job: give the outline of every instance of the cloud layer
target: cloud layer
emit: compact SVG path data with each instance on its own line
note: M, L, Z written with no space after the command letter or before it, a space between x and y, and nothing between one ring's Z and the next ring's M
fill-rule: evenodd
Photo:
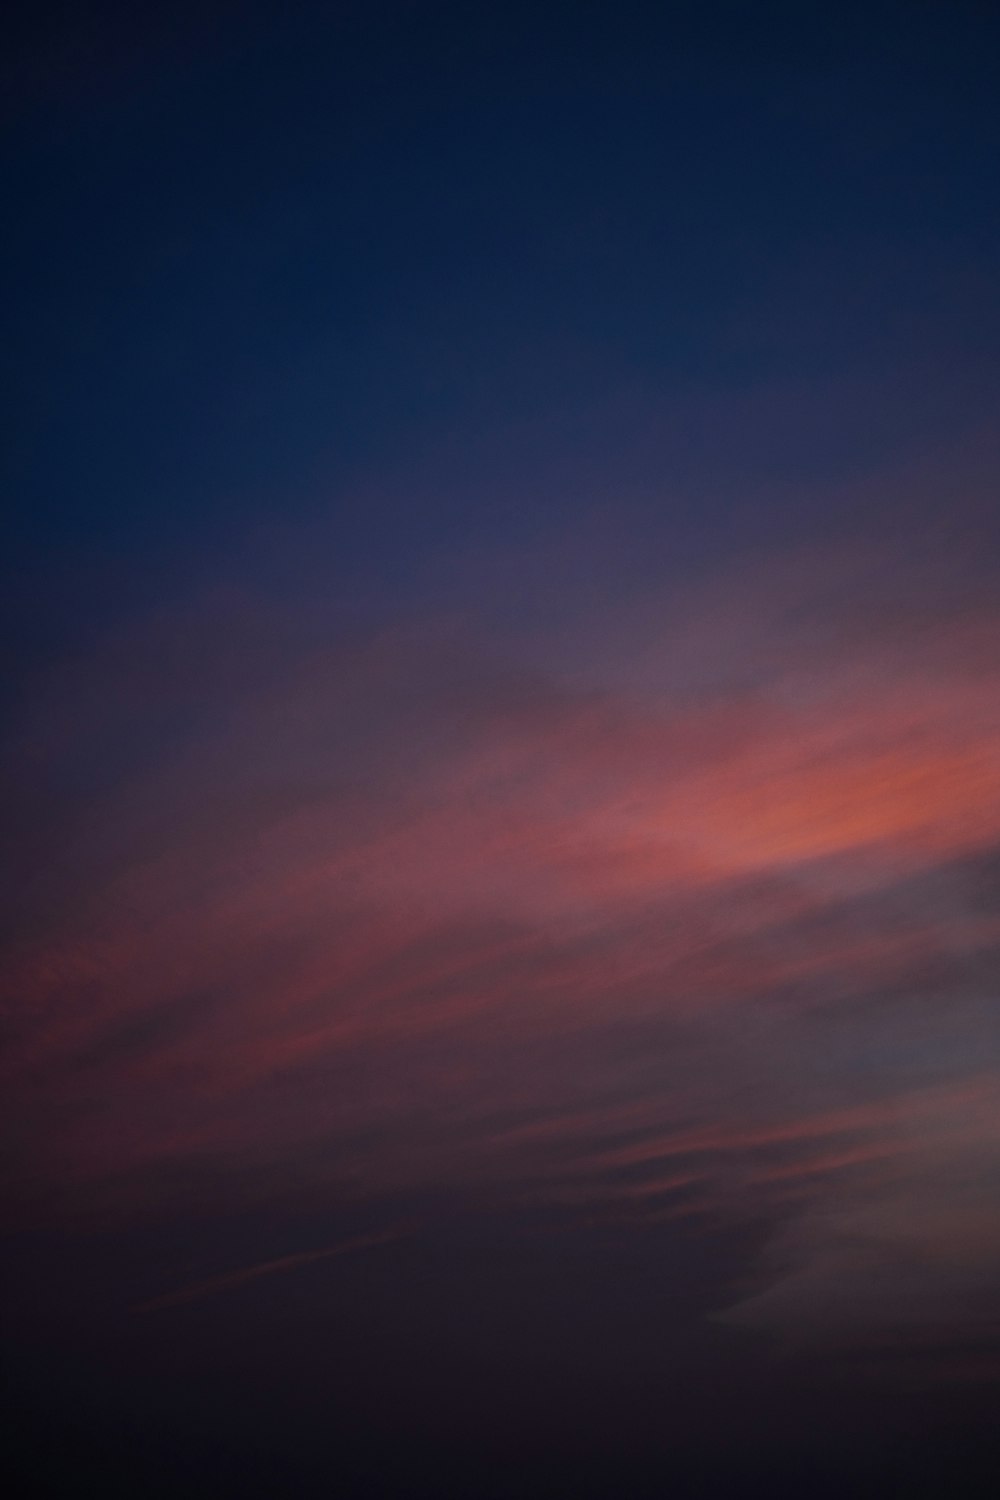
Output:
M289 1181L352 1203L425 1190L632 1227L676 1221L697 1235L742 1222L768 1225L767 1246L741 1286L720 1291L720 1316L800 1344L965 1336L1000 1323L995 1264L1000 1235L1000 1043L996 988L1000 865L1000 621L984 590L954 588L946 565L892 566L879 548L848 545L756 556L701 579L589 610L590 638L574 629L579 603L564 595L561 619L518 630L490 602L445 621L420 613L350 629L323 605L282 604L235 592L159 612L36 684L4 746L18 869L10 894L3 1085L20 1125L9 1168L24 1222L177 1201L195 1175L261 1199Z

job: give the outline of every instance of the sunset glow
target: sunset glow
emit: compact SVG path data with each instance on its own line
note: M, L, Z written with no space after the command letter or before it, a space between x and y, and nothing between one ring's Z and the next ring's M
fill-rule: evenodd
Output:
M19 8L7 68L12 523L4 578L9 684L0 748L8 858L0 971L9 1349L12 1495L166 1500L876 1500L986 1500L1000 1462L1000 520L996 28L983 6L419 5L204 6Z

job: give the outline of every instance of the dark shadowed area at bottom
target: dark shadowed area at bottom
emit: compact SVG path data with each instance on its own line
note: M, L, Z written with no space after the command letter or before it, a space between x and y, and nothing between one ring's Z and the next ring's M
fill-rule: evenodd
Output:
M198 1282L175 1297L142 1301L156 1267L174 1263L182 1241L200 1261L231 1259L234 1247L274 1240L275 1226L234 1215L224 1232L210 1220L62 1237L26 1236L8 1252L5 1274L17 1295L8 1348L18 1393L8 1402L5 1445L25 1496L82 1491L117 1496L473 1496L494 1497L800 1495L989 1495L998 1451L989 1385L940 1379L947 1351L883 1350L881 1359L776 1357L750 1334L704 1321L764 1236L760 1224L705 1243L668 1226L592 1226L433 1204L433 1228L357 1239L357 1250L249 1278ZM412 1218L429 1205L399 1205ZM922 1378L930 1353L935 1379Z

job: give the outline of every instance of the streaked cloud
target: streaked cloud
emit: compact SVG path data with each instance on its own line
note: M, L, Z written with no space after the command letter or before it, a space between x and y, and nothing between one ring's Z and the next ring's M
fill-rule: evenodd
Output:
M167 1292L139 1304L134 1308L138 1312L154 1312L179 1306L240 1287L264 1277L293 1272L303 1267L344 1255L356 1253L391 1243L400 1237L397 1231L380 1234L353 1237L336 1245L312 1251L297 1252L229 1272Z
M15 1157L15 1187L29 1217L100 1194L155 1204L187 1163L227 1180L284 1168L353 1201L423 1189L703 1226L754 1220L772 1228L756 1291L730 1300L726 1319L749 1327L842 1339L891 1321L966 1327L964 1306L989 1304L999 1228L989 1206L998 1161L996 962L1000 779L1000 616L939 587L912 609L916 574L891 580L879 555L848 547L758 559L607 621L607 647L593 681L544 633L531 663L516 632L422 621L346 631L323 609L214 600L159 615L39 687L6 744L24 861L14 901L20 934L6 972L8 1040L3 1083L28 1125ZM293 1255L154 1300L161 1306L306 1262Z

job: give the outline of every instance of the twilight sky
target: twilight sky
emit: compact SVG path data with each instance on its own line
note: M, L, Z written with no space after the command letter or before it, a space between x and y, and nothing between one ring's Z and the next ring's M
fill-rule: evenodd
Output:
M20 1493L177 1496L596 1497L988 1494L1000 1376L1000 281L998 11L980 0L936 4L220 4L22 7L3 62L4 344L10 393L4 485L13 502L2 566L6 678L2 938L6 1371Z

